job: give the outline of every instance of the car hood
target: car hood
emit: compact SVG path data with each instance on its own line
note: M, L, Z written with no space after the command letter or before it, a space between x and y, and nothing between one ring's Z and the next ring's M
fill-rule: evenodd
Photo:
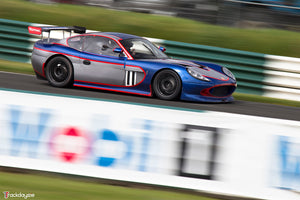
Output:
M224 81L228 81L229 79L229 77L223 73L216 70L208 66L204 63L196 63L191 61L172 59L155 59L151 60L151 61L158 63L170 64L175 65L186 68L193 68L193 70L198 72L202 75L208 78L210 78Z
M185 67L202 67L202 66L193 62L184 60L172 59L148 59L144 61L150 61L160 63L169 64L173 64Z

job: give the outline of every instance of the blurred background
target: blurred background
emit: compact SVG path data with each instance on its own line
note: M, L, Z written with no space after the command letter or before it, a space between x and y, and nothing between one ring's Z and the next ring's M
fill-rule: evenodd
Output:
M300 0L133 0L135 1L129 0L30 0L34 2L45 3L57 3L80 4L103 7L113 9L155 14L177 16L196 20L213 24L231 26L244 28L251 27L262 27L286 29L300 31L300 17Z

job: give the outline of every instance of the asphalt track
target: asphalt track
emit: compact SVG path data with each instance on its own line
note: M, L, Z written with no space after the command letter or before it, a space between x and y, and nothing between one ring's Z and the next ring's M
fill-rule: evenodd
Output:
M81 97L97 99L114 100L114 101L134 103L175 108L183 109L202 110L216 111L233 113L265 117L300 121L300 108L276 105L261 103L242 101L237 100L231 103L223 103L219 104L213 103L201 103L177 101L168 101L160 100L155 98L132 95L105 91L79 88L75 87L71 88L56 88L51 86L45 81L36 79L36 77L32 75L28 75L4 72L0 72L0 88L27 91L31 91L41 93L45 93L59 95L68 95L77 97ZM0 97L1 99L6 97Z

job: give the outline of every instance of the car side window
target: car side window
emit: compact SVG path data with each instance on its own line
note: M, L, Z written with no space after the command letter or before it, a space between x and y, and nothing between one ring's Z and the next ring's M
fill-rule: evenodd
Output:
M118 57L120 53L116 53L112 51L116 48L120 48L120 46L113 40L112 39L100 36L86 36L84 42L84 47L83 51L90 53L108 56L113 56Z
M75 36L77 37L72 37L68 39L68 44L70 47L78 50L81 51L83 46L83 37L81 36Z

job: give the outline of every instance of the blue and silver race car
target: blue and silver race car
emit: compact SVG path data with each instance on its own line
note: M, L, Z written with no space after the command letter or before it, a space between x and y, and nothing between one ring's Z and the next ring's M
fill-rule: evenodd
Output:
M162 47L158 47L146 39L138 36L128 34L111 32L96 32L86 33L85 27L59 27L53 26L37 27L29 26L28 29L31 34L43 35L44 32L48 32L48 37L40 40L35 43L31 59L33 68L38 78L47 79L51 86L62 87L75 86L127 93L146 96L155 96L161 99L168 100L178 99L190 101L209 102L229 102L233 100L232 94L236 88L236 80L233 74L227 68L212 63L171 59L164 53L165 49ZM61 39L55 39L50 36L50 31L61 31L78 34Z

